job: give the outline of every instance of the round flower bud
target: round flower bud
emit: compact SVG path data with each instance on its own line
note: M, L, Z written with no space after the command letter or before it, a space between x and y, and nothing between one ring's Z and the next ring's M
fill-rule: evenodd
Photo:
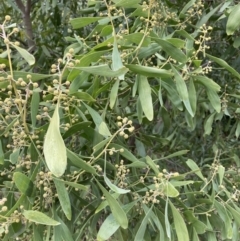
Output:
M7 15L6 14L5 19L6 21L10 21L11 20L11 16Z

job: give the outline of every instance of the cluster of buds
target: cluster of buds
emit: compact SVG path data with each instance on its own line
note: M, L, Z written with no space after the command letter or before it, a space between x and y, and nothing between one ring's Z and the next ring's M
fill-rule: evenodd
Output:
M115 167L117 168L117 176L120 180L120 183L119 181L118 185L120 188L125 188L128 184L125 182L126 176L130 171L130 169L129 169L124 165L124 161L122 159L120 162L120 165L117 165L116 163Z
M118 122L117 123L118 127L120 127L119 131L119 135L124 137L124 139L126 139L130 136L124 131L129 131L127 132L132 133L134 130L135 129L131 120L127 120L129 119L126 117L123 118L119 116L117 118Z

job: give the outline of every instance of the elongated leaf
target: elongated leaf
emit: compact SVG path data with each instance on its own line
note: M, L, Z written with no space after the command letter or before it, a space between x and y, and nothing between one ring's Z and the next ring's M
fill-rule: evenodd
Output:
M110 108L112 109L114 106L117 99L119 86L120 79L116 80L111 90L110 95Z
M224 206L222 206L219 202L215 200L214 202L214 206L215 206L217 212L221 218L224 224L224 228L225 228L227 234L227 238L230 239L231 239L233 235L233 231L231 223L232 222L227 212L227 211Z
M122 228L126 229L128 226L128 220L126 214L123 210L119 203L115 200L105 188L96 180L99 186L107 200L113 215L115 219L119 224Z
M160 171L159 170L159 169L153 160L148 156L146 156L146 161L147 163L155 173L156 177L158 175Z
M0 138L0 165L3 165L4 163L4 153L2 145L2 142Z
M91 122L87 121L83 121L85 122L81 122L74 125L69 128L63 135L63 137L64 139L69 137L74 134L75 134L80 131L84 130L86 127L90 126Z
M170 223L168 217L168 207L169 199L167 195L167 198L165 206L165 210L164 215L165 213L164 221L165 219L166 232L167 236L171 241L171 228Z
M68 191L66 189L64 182L57 180L59 179L53 178L54 183L57 191L58 197L59 200L63 211L66 216L68 220L71 220L72 215L70 199L69 198Z
M186 163L191 170L194 171L194 172L198 177L204 181L205 181L205 179L201 172L199 167L198 166L193 160L189 159L188 159Z
M104 174L104 179L109 188L113 191L119 194L124 194L130 192L130 190L120 188L113 184L107 177L105 173Z
M56 215L55 216L56 220L62 224L53 228L57 230L55 231L60 233L63 240L72 241L74 241L73 237L73 233L69 230L68 226L64 223L62 219Z
M138 90L141 104L142 108L143 111L146 117L149 121L152 121L153 119L153 105L152 101L151 88L148 82L147 77L140 75L139 77L139 81Z
M194 83L195 82L191 79L189 83L189 100L192 110L193 114L195 115L197 107L197 95Z
M220 185L222 185L223 180L225 172L225 167L224 167L221 165L219 165L218 170L219 184Z
M121 57L119 51L118 52L117 42L116 38L115 38L113 46L112 59L112 68L115 72L116 71L122 68L123 67L124 67L122 63ZM118 77L119 80L124 80L124 74L123 74L119 76Z
M20 47L13 44L10 45L15 48L23 58L27 61L29 65L33 65L35 62L35 57L26 50Z
M181 63L185 63L187 61L187 57L186 56L181 50L177 48L172 44L165 40L157 38L152 38L153 40L154 41L160 45L162 47L163 51L164 51L174 59Z
M92 23L97 22L97 21L105 18L106 17L81 17L79 18L75 18L70 20L70 24L72 25L73 29L76 29L84 27Z
M70 90L73 92L79 91L78 90L78 89L85 81L88 77L91 72L84 72L84 74L80 73L82 72L82 70L76 69L71 69L73 70L69 73L68 78L69 81L75 81L74 86L71 86ZM91 52L82 56L77 58L77 55L76 57L79 61L79 63L74 66L76 67L84 67L88 66L93 62L97 62L101 57L102 56L108 52L108 50L106 51L107 50L103 51Z
M120 151L120 155L124 157L132 162L137 162L139 161L127 148L123 147L120 145L111 143L109 146L109 148L115 148L117 150L123 149L125 151L121 152Z
M7 132L8 134L8 132L12 127L14 124L19 118L18 115L16 118L12 120L13 121L6 126L8 127L5 127L3 132L0 133L0 136L2 136L6 134Z
M103 120L101 116L100 117L99 113L89 106L84 103L85 106L89 112L92 117L94 122L96 126L99 131L99 133L105 137L107 137L111 136L111 134L106 124Z
M126 0L120 0L118 1L114 0L112 1L116 4L114 5L118 7L128 8L132 8L140 6L137 4L141 2L141 0L130 0L132 1Z
M43 150L45 158L46 163L49 169L52 173L54 175L58 177L62 176L65 171L67 164L67 159L66 148L64 142L60 133L59 124L60 120L59 119L59 111L58 113L59 104L57 104L49 126L45 137Z
M212 56L208 54L207 53L207 57L211 60L215 62L226 69L227 70L231 73L236 77L239 79L240 79L240 74L233 68L229 65L228 64L227 62L222 59ZM240 4L239 5L240 7Z
M214 117L216 113L215 112L211 114L207 119L204 125L204 135L210 135L212 131L212 126L214 118Z
M127 73L128 71L129 70L125 67L124 66L115 71L110 69L109 66L104 64L104 65L93 66L87 67L71 67L74 69L84 71L91 74L114 78L115 77L119 77Z
M58 179L59 182L62 182L67 185L81 190L87 191L89 188L89 186L87 186L74 182L65 181L61 179Z
M12 164L16 164L18 161L19 156L20 152L20 148L19 148L15 150L10 154L10 160L9 160Z
M36 118L38 111L39 104L40 100L40 96L38 92L33 91L31 103L31 114L32 126L35 127L36 125Z
M135 241L143 241L144 239L144 234L146 230L147 224L149 220L150 214L151 216L151 212L153 205L148 211L145 216L141 223L140 227L139 227L135 237L134 240Z
M240 224L240 212L237 211L232 207L228 204L225 204L227 209L229 210L232 215L234 219L237 223L239 226Z
M174 187L183 186L187 185L192 184L195 182L193 181L183 181L171 180L170 182Z
M177 189L169 182L167 182L164 187L163 191L166 196L171 197L175 197L179 196L179 193Z
M103 200L105 201L102 201L100 205L96 208L95 213L98 213L104 209L109 205L107 200ZM121 194L115 193L111 193L113 194L109 194L115 199L117 199L120 195Z
M88 172L93 174L97 174L95 168L90 165L80 158L79 156L72 152L68 149L67 150L67 156L72 163L74 165Z
M27 219L32 222L38 223L40 224L53 226L60 225L60 223L49 217L45 214L41 212L37 211L29 210L24 210L23 214L25 217Z
M74 92L76 93L72 93L70 94L76 97L81 100L90 102L94 102L96 101L92 96L85 92Z
M151 77L155 77L168 78L172 76L173 75L171 71L163 69L159 69L155 67L151 67L138 65L134 64L128 64L126 65L125 65L128 69L137 74L146 76Z
M208 98L213 107L216 111L218 113L220 113L221 109L221 100L219 96L215 91L208 89L207 92Z
M214 91L218 91L216 92L220 91L221 87L215 82L211 79L207 77L203 76L197 76L194 78L198 81L208 89L210 89Z
M228 18L227 24L226 27L226 31L227 35L232 35L240 26L240 4L238 4L234 6Z
M172 69L175 75L175 80L176 86L178 93L186 108L190 115L193 117L194 115L189 99L189 96L187 86L184 79L182 77L176 69L172 66Z
M109 142L111 138L110 137L100 142L96 145L93 147L93 149L94 153L101 149Z
M26 194L26 196L31 196L33 190L33 186L34 186L32 181L24 174L19 172L15 172L13 175L13 180L15 184L21 193Z
M169 203L171 207L172 212L174 221L174 224L176 231L178 239L178 241L189 241L189 236L187 228L185 223L184 220L179 212L172 203L170 200Z
M27 80L28 82L27 75L31 75L31 81L35 82L37 81L51 77L53 76L50 74L41 74L29 72L18 71L14 71L13 74L15 79L17 80L19 78L23 78L27 83Z
M157 159L153 160L156 161L167 159L171 159L170 158L183 155L189 152L189 150L180 150L182 151L178 151L167 156Z
M101 226L97 235L97 238L99 241L104 240L108 240L116 231L120 226L118 222L117 222L112 214L110 214L105 220ZM136 202L133 202L123 206L123 211L127 213L132 209Z

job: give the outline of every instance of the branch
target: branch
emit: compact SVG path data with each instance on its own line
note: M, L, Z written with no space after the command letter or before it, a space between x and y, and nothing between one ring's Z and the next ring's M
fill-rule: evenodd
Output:
M26 9L26 14L30 15L28 14L30 14L31 6L31 0L27 0Z
M27 0L26 7L24 5L22 1L23 0L15 0L15 1L17 5L21 11L22 13L24 26L25 28L25 32L26 34L28 47L31 52L33 52L36 46L34 40L34 36L33 32L31 19L30 15L31 5L31 0Z
M24 15L25 13L25 7L22 1L23 0L15 0L16 3L19 8Z

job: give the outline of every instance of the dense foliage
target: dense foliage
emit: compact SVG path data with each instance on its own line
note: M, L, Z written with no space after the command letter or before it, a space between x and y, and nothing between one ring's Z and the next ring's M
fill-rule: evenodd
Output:
M239 161L240 109L239 101L240 61L239 48L240 4L232 0L226 1L138 0L80 1L53 0L37 1L10 0L0 2L0 7L3 11L0 27L0 176L0 233L2 240L70 241L91 240L129 240L192 241L239 240L240 214L239 195L240 181L238 175Z

